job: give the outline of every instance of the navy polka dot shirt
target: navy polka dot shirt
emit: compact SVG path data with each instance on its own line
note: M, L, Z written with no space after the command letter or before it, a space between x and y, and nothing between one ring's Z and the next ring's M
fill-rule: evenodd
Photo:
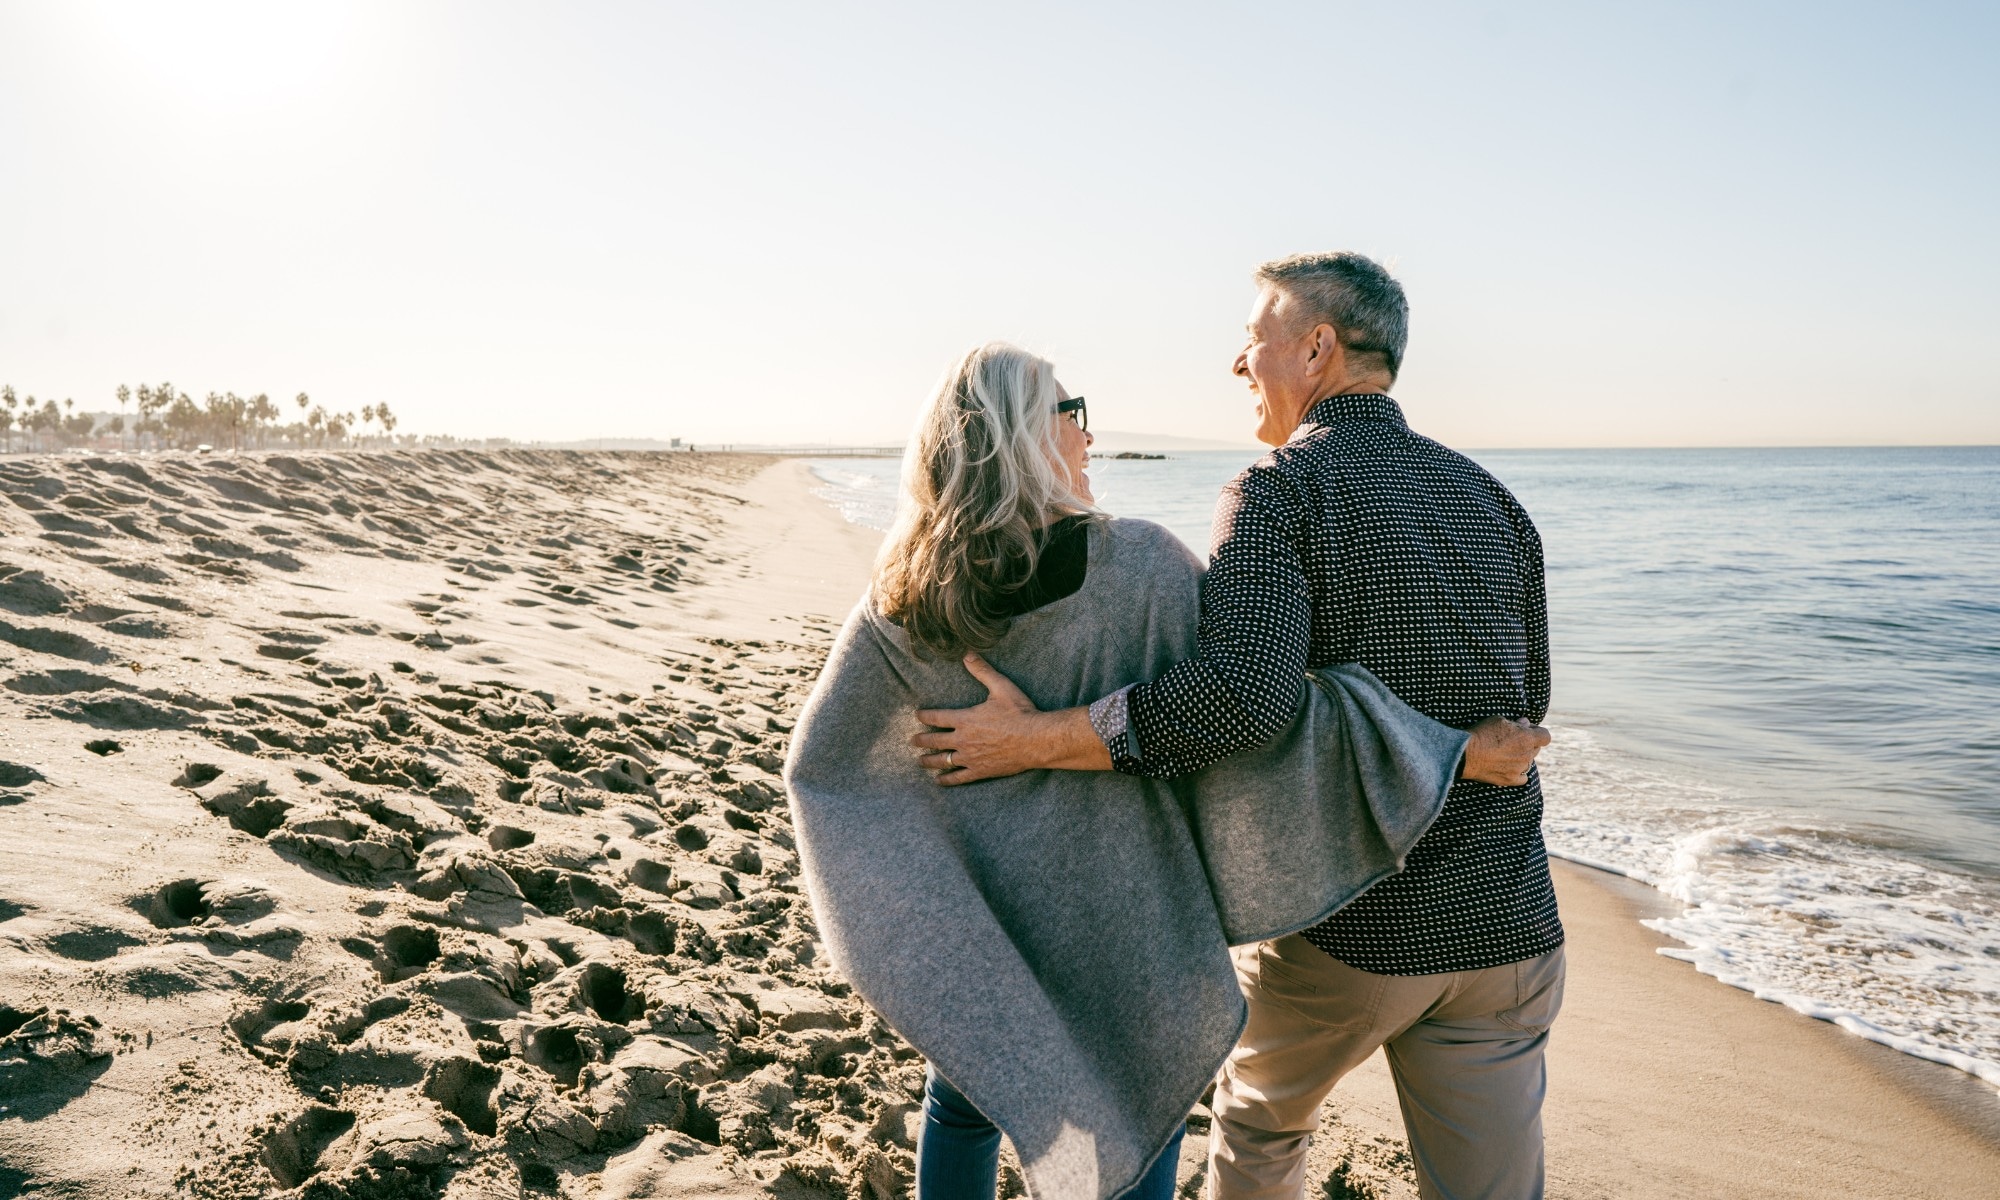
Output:
M1508 490L1467 458L1411 431L1394 399L1374 394L1333 396L1315 405L1290 440L1242 473L1224 490L1215 513L1209 569L1203 581L1196 657L1093 705L1091 717L1121 772L1157 777L1180 776L1270 739L1290 721L1304 694L1303 669L1355 661L1369 668L1411 707L1461 729L1493 714L1542 721L1549 705L1550 682L1542 549L1535 526ZM1468 970L1516 962L1550 952L1563 941L1541 828L1542 800L1537 776L1521 787L1455 784L1438 821L1410 853L1406 867L1303 936L1338 960L1369 972L1404 975Z

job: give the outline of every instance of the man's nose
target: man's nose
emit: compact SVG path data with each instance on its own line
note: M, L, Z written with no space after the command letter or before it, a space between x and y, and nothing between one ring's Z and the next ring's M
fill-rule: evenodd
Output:
M1085 441L1087 449L1094 445L1094 435L1084 430Z
M1232 375L1248 378L1247 357L1247 350L1237 356L1232 366Z

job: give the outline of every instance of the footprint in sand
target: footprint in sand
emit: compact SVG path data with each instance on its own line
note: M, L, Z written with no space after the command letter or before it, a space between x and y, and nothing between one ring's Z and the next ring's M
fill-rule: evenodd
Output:
M119 532L116 528L98 520L58 512L38 512L30 514L33 520L45 530L44 538L75 548L92 548L99 539L117 537Z
M335 1140L353 1128L357 1118L353 1112L315 1104L268 1133L263 1140L260 1159L280 1186L287 1189L299 1187L317 1174L319 1158Z
M208 720L202 714L175 703L114 691L98 691L82 697L65 700L52 709L57 716L103 728L125 730L178 730L204 725ZM152 696L164 696L169 693L157 692Z
M622 968L599 962L591 962L583 965L574 982L577 1005L609 1023L621 1025L642 1019L647 1011L644 996L628 988L628 975Z
M34 767L0 760L0 808L22 803L33 794L26 790L31 785L45 781L45 777Z
M174 786L193 790L203 808L228 821L231 826L256 838L266 838L285 821L295 804L275 794L266 779L246 778L217 782L224 773L220 767L203 763L191 763L173 782Z
M288 812L286 822L266 836L267 842L350 883L365 884L378 882L382 877L414 869L419 852L409 835L377 825L361 813L348 810L322 810L307 816Z
M76 619L99 625L124 617L133 615L142 611L97 603L89 603L75 610L72 614Z
M498 1068L478 1060L462 1056L452 1056L432 1061L427 1070L420 1091L461 1120L473 1132L490 1137L496 1133L499 1113L495 1101L495 1093L502 1081L502 1073Z
M104 622L99 627L107 632L130 638L158 640L175 636L181 632L177 627L157 618L139 615L124 615Z
M305 1022L312 1013L312 1004L301 998L286 999L275 997L239 1012L228 1021L232 1034L267 1062L280 1058L299 1040L315 1029Z
M284 660L304 660L328 640L326 636L306 631L288 629L260 630L265 642L257 647L257 653L265 657Z
M100 564L103 570L130 580L155 585L167 585L177 581L175 576L150 563L114 561ZM172 605L162 605L162 607L172 607Z
M66 630L37 626L22 626L0 619L0 640L24 649L93 664L99 664L111 661L114 656L106 649L78 634Z
M71 597L63 589L51 582L43 572L0 564L0 607L23 615L40 616L61 612L71 605Z
M105 926L91 926L83 928L63 931L44 938L43 943L52 952L60 957L74 961L97 962L112 958L126 948L145 944L145 940L113 927Z
M395 983L419 975L440 957L441 950L437 929L425 926L403 925L390 928L382 936L373 964L385 983Z
M213 913L212 904L205 895L206 884L202 880L184 879L164 885L151 895L142 900L143 909L154 924L162 928L187 926L206 920Z
M636 858L627 867L627 878L636 886L660 895L670 896L679 890L680 884L671 865L648 858Z
M491 827L487 832L487 840L492 849L499 851L515 850L533 844L537 835L532 831L505 824L499 824Z
M275 912L280 907L276 895L263 885L248 880L214 880L187 878L166 883L152 893L133 898L132 906L146 915L153 924L162 929L250 924Z
M98 1018L52 1007L17 1007L0 1003L0 1119L17 1115L33 1119L47 1114L88 1088L90 1081L107 1069L114 1049Z
M705 934L698 925L686 924L657 909L648 909L632 916L627 925L626 936L637 949L647 954L664 957L674 955L681 949L685 933L692 930L696 937L687 940L698 957L708 944Z

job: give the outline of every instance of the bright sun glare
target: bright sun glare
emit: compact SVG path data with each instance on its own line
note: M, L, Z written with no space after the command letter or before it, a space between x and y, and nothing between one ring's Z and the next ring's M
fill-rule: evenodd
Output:
M324 84L355 39L359 20L356 6L237 0L182 0L173 4L150 0L89 0L68 10L86 38L121 54L152 91L222 106L252 104L296 97Z

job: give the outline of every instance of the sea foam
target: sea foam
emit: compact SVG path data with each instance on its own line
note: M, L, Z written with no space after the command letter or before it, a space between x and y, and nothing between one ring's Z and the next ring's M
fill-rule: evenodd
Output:
M1914 1056L1956 1067L2000 1087L2000 893L1993 883L1922 862L1843 829L1801 828L1777 813L1743 805L1725 793L1637 766L1605 750L1589 730L1559 727L1541 762L1547 806L1545 832L1552 854L1646 882L1686 907L1679 914L1644 923L1684 945L1660 951L1723 982Z
M875 460L829 460L812 463L811 471L821 484L813 492L834 506L850 523L885 532L892 521L899 495L897 481L898 461L890 459Z

